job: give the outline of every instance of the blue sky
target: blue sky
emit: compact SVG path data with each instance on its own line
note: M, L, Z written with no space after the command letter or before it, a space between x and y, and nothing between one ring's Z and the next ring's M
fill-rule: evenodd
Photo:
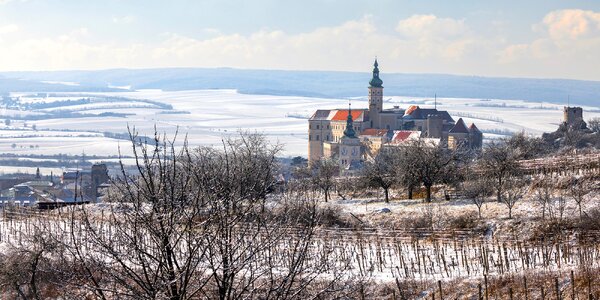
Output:
M104 0L100 1L48 0L0 0L0 70L43 70L178 67L226 67L271 69L368 71L373 57L379 56L382 72L443 73L489 76L564 78L600 80L600 1L559 1L555 0L515 1L464 1L386 0L374 1L340 0L304 1L272 0L234 1L218 0Z

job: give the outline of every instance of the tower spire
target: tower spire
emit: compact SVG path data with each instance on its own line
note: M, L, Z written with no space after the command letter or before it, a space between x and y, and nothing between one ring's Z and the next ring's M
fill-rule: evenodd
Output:
M344 131L344 136L347 137L351 138L355 138L356 136L355 132L353 128L353 119L352 115L351 104L350 99L348 105L349 105L347 121L346 128Z
M372 78L369 83L371 87L382 87L383 81L379 78L379 74L378 63L377 58L375 58Z

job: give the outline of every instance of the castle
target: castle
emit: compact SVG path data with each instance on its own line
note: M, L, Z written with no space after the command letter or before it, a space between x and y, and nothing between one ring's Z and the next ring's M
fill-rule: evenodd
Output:
M308 139L308 156L309 162L314 162L324 158L336 157L343 168L349 168L363 160L367 152L372 153L384 145L398 145L414 139L426 139L436 144L449 148L468 147L472 149L481 149L483 136L480 130L472 123L468 128L462 119L456 121L445 111L441 111L436 108L423 108L414 104L406 109L398 107L383 109L383 82L379 74L378 63L376 59L368 89L368 109L338 109L318 110L309 118Z

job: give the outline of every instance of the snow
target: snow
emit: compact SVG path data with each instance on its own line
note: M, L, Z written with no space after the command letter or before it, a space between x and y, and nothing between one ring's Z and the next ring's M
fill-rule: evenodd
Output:
M21 153L68 154L79 154L84 151L90 154L118 154L118 145L124 146L126 141L118 142L112 139L101 137L90 138L85 132L102 132L125 133L128 125L135 128L142 135L153 136L155 125L159 132L172 136L178 131L181 143L185 134L191 146L201 146L220 145L223 136L235 135L240 131L264 133L271 141L285 143L283 156L307 155L307 118L317 109L329 109L346 107L349 99L337 99L241 94L234 90L201 90L179 91L141 90L128 92L99 93L61 93L61 97L22 97L21 100L49 102L108 96L129 98L127 100L112 102L102 102L53 108L47 110L66 110L88 114L113 113L127 113L126 117L101 116L95 117L52 119L27 121L29 127L35 124L38 129L49 129L48 133L39 133L47 138L28 137L29 140L18 138L21 133L0 131L0 152L11 152L11 143L39 145L39 149L20 149ZM546 103L535 103L516 100L480 99L459 99L437 98L437 108L449 111L454 118L463 117L467 123L475 122L483 132L486 139L500 138L503 132L524 132L535 135L555 130L562 119L562 106ZM411 103L431 108L434 104L433 99L396 96L387 96L383 108L390 108L396 104L406 109ZM600 117L599 107L584 107L584 118ZM167 109L158 109L152 104L135 100L155 101L173 106L172 113ZM367 108L367 97L360 97L352 99L353 107ZM64 134L50 133L64 129L75 130L82 133L70 133ZM9 114L30 114L33 112L4 110ZM490 130L496 130L493 134L484 133Z

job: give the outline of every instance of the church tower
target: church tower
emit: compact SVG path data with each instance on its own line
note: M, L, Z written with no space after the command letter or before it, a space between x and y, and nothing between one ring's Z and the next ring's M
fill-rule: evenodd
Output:
M358 166L361 162L361 144L360 140L356 135L353 124L352 110L349 102L348 116L346 124L346 128L340 142L338 156L341 169L342 173L346 171L343 170L350 170L354 167Z
M377 59L375 59L373 72L373 76L369 83L370 85L368 89L369 115L370 122L371 128L380 128L380 114L383 109L383 81L380 79Z

